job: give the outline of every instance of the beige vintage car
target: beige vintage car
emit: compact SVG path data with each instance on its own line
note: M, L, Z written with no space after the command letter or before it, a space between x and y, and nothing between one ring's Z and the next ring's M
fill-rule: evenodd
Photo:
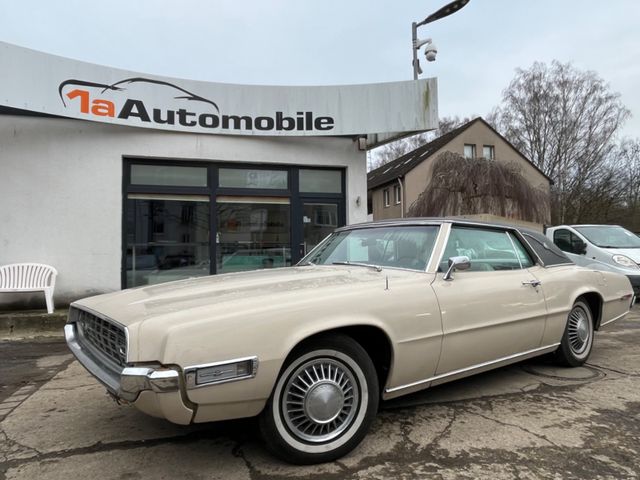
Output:
M541 234L511 227L445 219L411 219L356 225L339 229L318 245L295 267L218 275L143 287L84 299L72 304L65 331L67 342L77 359L121 401L130 402L143 412L183 425L259 415L267 447L282 458L295 464L331 461L349 452L364 438L381 401L549 352L563 365L578 366L588 359L596 329L625 316L633 300L630 281L622 275L579 268Z

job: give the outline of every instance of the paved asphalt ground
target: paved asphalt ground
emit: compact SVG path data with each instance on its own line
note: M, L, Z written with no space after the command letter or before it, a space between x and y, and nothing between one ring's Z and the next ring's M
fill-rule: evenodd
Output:
M598 332L591 358L585 367L574 369L555 368L547 359L533 360L415 394L384 405L373 428L361 446L339 462L309 467L294 467L275 460L264 449L253 420L183 427L145 416L131 407L119 406L108 398L103 389L75 362L60 339L0 343L0 479L111 479L126 480L149 479L342 479L485 478L498 479L577 478L638 478L640 474L640 309L637 305L629 317Z

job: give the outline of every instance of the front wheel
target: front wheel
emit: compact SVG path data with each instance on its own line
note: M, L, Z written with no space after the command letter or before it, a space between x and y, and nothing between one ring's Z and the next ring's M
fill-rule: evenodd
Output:
M379 400L379 388L376 370L366 351L353 339L344 335L319 338L294 351L279 378L265 409L260 418L260 427L267 446L272 452L284 460L295 464L311 464L331 461L341 457L357 446L365 436L376 414Z
M592 313L590 307L583 300L577 300L573 306L568 316L564 334L560 346L556 352L556 358L559 363L566 366L576 367L585 363L589 356L593 345L594 333L594 325Z

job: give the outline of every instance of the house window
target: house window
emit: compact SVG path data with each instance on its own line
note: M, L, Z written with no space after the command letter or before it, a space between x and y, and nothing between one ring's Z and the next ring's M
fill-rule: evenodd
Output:
M467 158L476 158L476 148L475 144L465 144L464 147L464 157Z
M395 204L400 204L401 202L401 191L399 185L395 185L394 188L394 196Z
M486 159L490 160L494 160L495 156L494 146L492 145L484 145L483 148L483 157Z
M390 206L389 189L384 189L383 192L383 198L385 208Z

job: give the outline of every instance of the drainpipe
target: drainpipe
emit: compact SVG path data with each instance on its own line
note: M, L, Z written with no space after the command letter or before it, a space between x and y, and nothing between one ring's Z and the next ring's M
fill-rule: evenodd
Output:
M404 189L401 177L398 177L397 180L399 185L400 191L400 202L401 214L401 218L404 218Z

